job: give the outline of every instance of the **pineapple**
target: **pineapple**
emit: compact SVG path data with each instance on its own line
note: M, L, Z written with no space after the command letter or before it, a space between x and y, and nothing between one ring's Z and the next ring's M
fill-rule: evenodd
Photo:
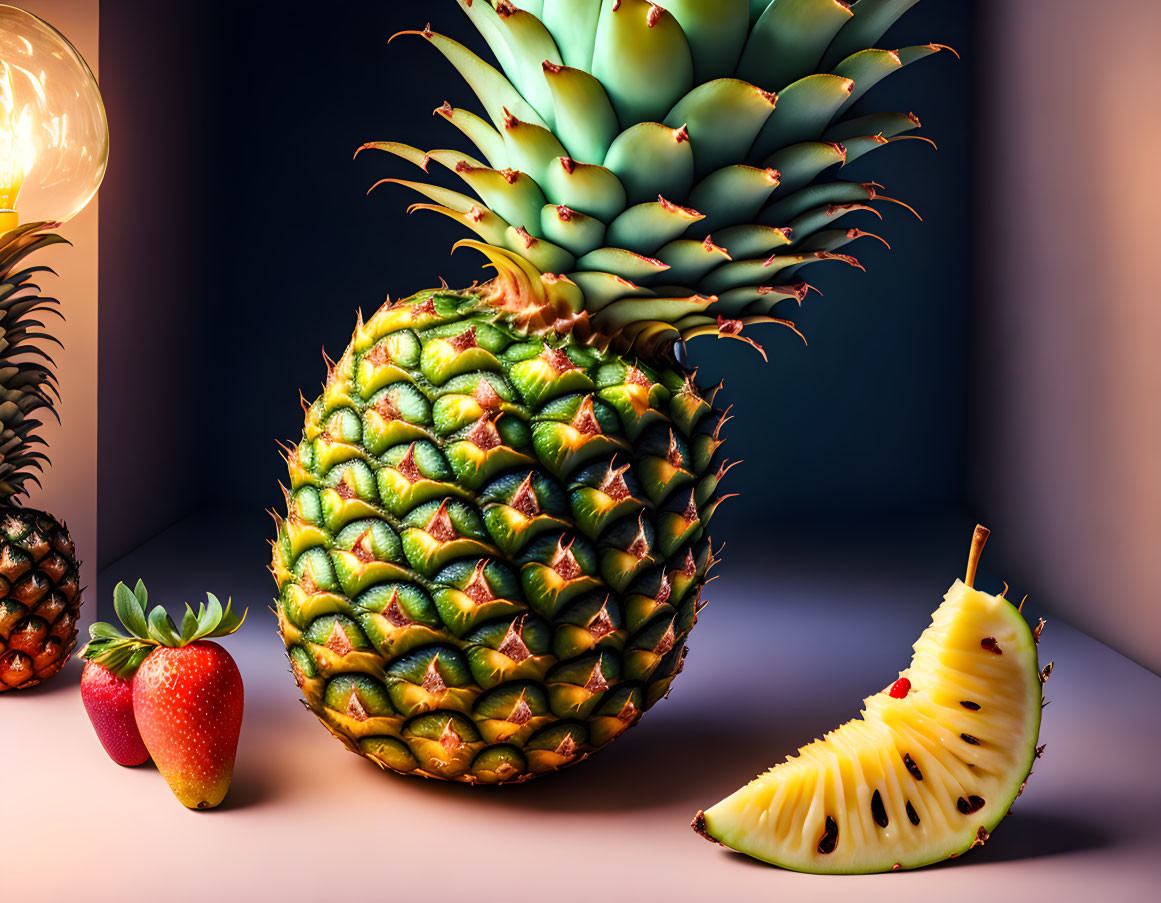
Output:
M987 841L1021 792L1044 746L1037 746L1043 701L1042 688L1053 667L1039 668L1037 648L1044 621L1032 628L1004 595L990 595L973 588L974 574L988 531L977 525L965 579L954 583L916 644L910 667L888 688L865 699L862 715L809 744L708 810L698 813L691 826L703 836L756 858L794 870L822 873L862 873L912 868L952 858Z
M496 273L485 285L422 292L359 320L351 345L329 369L322 396L307 406L303 440L288 451L289 485L273 548L279 629L305 703L347 747L394 771L467 782L519 781L579 761L633 725L670 687L683 663L714 554L707 531L730 463L721 452L724 412L677 358L686 339L709 335L758 345L744 331L763 322L795 328L780 309L805 297L801 267L826 259L858 264L839 249L868 233L835 224L881 199L876 185L823 176L828 170L896 141L918 126L915 116L892 113L849 116L851 105L880 78L941 48L936 44L893 50L868 49L915 0L671 0L665 8L640 0L459 0L501 67L429 28L414 33L445 56L475 91L487 118L446 104L436 111L471 141L476 151L423 150L390 141L365 145L421 167L420 180L384 179L422 195L415 208L450 216L476 235L458 245L479 251ZM432 162L460 178L476 197L435 184Z
M39 296L31 278L45 267L16 270L28 254L64 239L41 231L43 224L31 224L0 234L0 480L0 691L34 686L59 671L75 647L80 604L79 565L68 529L47 513L19 506L27 482L39 482L32 471L41 469L47 456L31 447L38 443L36 413L45 410L52 414L56 386L51 359L35 342L42 337L36 315L52 308L56 300Z

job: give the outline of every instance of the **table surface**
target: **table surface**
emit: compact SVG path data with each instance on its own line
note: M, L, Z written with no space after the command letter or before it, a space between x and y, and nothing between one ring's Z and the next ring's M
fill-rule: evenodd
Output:
M271 595L257 542L247 567L218 566L180 526L109 569L115 579L147 576L153 602L168 597L174 607L208 589L249 602L252 616L241 634L224 642L238 661L247 688L246 713L233 788L219 810L192 813L179 806L152 765L121 769L105 757L87 721L77 690L77 662L44 687L0 696L0 864L4 899L105 901L142 890L165 900L242 899L323 900L414 891L416 899L489 901L544 897L552 901L757 899L915 901L1155 899L1161 875L1161 679L1063 623L1051 620L1041 642L1042 659L1056 659L1040 741L1048 745L1023 796L988 844L951 863L919 871L859 877L818 877L777 870L705 842L689 829L690 818L817 734L856 714L862 697L893 680L962 561L958 553L920 561L900 547L874 566L845 557L784 560L764 576L740 554L706 593L711 600L692 636L689 660L671 695L615 744L573 769L516 787L471 787L390 775L342 748L300 703L265 604Z

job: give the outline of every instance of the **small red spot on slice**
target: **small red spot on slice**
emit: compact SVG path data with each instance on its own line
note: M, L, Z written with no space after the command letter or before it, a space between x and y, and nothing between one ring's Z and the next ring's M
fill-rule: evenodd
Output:
M981 647L998 655L1002 654L1002 650L994 637L984 637L980 643Z
M901 677L889 688L889 697L899 699L905 698L911 690L911 683L907 677Z

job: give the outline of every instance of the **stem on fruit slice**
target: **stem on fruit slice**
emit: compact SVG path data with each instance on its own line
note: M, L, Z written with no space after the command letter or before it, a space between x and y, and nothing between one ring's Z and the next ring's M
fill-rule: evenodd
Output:
M968 588L973 587L978 565L983 549L990 534L988 528L977 524L973 534L964 583Z

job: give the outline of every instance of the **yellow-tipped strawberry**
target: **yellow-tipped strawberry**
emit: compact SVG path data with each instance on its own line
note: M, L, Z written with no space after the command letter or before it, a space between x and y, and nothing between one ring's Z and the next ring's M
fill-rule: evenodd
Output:
M140 581L135 591L120 583L115 590L115 605L118 616L132 637L123 638L126 643L148 644L154 647L139 665L132 681L133 713L145 747L179 801L190 809L209 809L221 804L231 783L244 706L243 684L236 664L227 651L207 638L225 636L238 630L246 616L233 613L228 600L225 610L214 595L207 593L207 602L195 612L188 604L179 629L162 606L156 606L146 616L147 592ZM104 634L115 630L107 625L102 625Z

